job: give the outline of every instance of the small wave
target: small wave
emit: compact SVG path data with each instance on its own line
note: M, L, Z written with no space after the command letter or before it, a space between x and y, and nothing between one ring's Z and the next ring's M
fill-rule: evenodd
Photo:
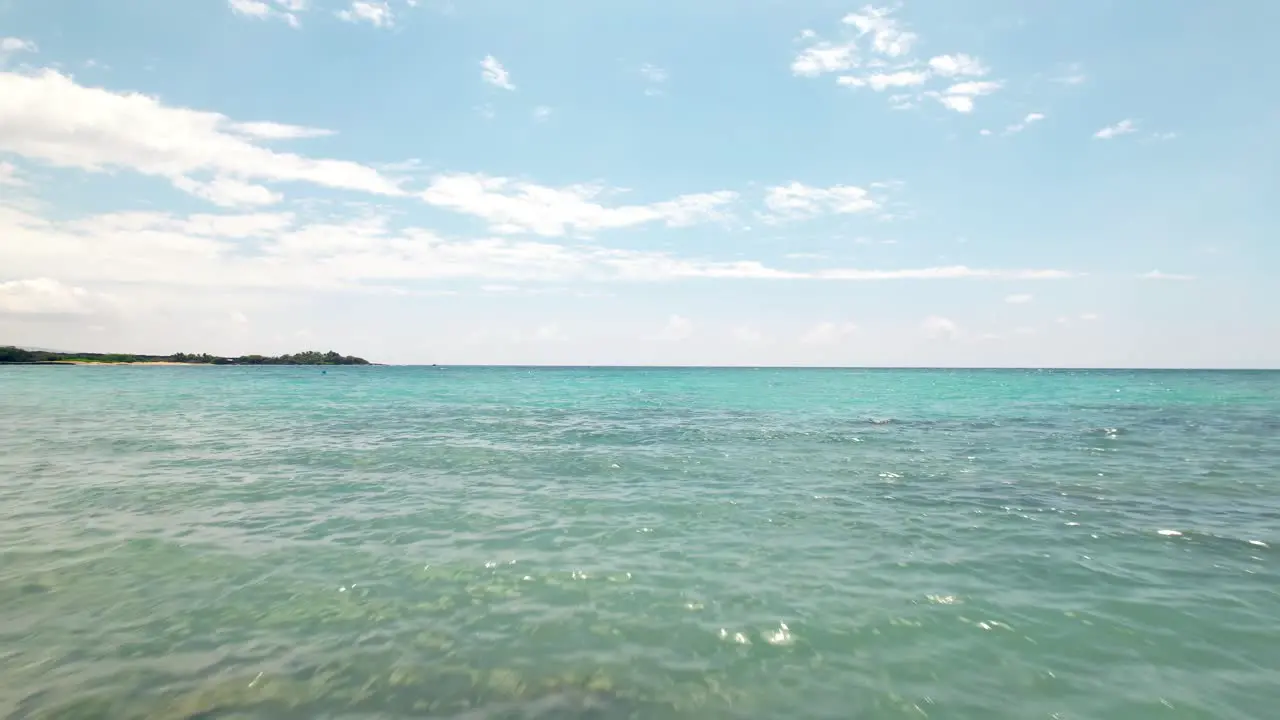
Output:
M779 628L764 635L766 642L773 645L789 645L793 643L793 637L788 627L785 623L780 623Z

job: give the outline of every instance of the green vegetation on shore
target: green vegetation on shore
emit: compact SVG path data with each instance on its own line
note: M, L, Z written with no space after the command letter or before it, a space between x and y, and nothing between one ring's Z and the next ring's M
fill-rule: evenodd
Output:
M235 357L223 357L206 354L177 353L165 356L159 355L80 353L64 353L24 349L11 347L0 347L0 363L89 363L112 364L139 363L168 363L222 365L370 365L366 359L352 356L344 356L332 351L327 352L309 351L291 355L272 356L250 355Z

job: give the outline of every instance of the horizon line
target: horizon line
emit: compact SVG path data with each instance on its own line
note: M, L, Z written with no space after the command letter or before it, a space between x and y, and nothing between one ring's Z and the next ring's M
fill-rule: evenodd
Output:
M425 367L473 369L643 369L792 370L1010 370L1033 371L1160 371L1167 372L1190 371L1239 372L1280 372L1280 366L1270 367L1171 366L994 366L982 365L960 366L900 365L693 365L667 364L588 364L456 363L384 363L371 361L371 366L420 368Z

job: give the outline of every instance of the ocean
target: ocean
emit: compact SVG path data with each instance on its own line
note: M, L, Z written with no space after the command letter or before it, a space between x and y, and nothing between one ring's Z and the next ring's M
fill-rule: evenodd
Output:
M334 367L124 367L0 367L0 717L210 719L376 718L557 719L1242 719L1273 718L1280 706L1280 372Z

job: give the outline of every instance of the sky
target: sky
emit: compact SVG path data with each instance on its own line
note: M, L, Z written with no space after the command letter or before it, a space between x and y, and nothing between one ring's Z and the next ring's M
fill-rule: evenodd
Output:
M385 363L1149 367L1280 367L1280 65L1270 45L1280 2L1180 0L910 0L881 6L831 0L384 0L0 0L0 343L70 351L276 353L331 349Z

